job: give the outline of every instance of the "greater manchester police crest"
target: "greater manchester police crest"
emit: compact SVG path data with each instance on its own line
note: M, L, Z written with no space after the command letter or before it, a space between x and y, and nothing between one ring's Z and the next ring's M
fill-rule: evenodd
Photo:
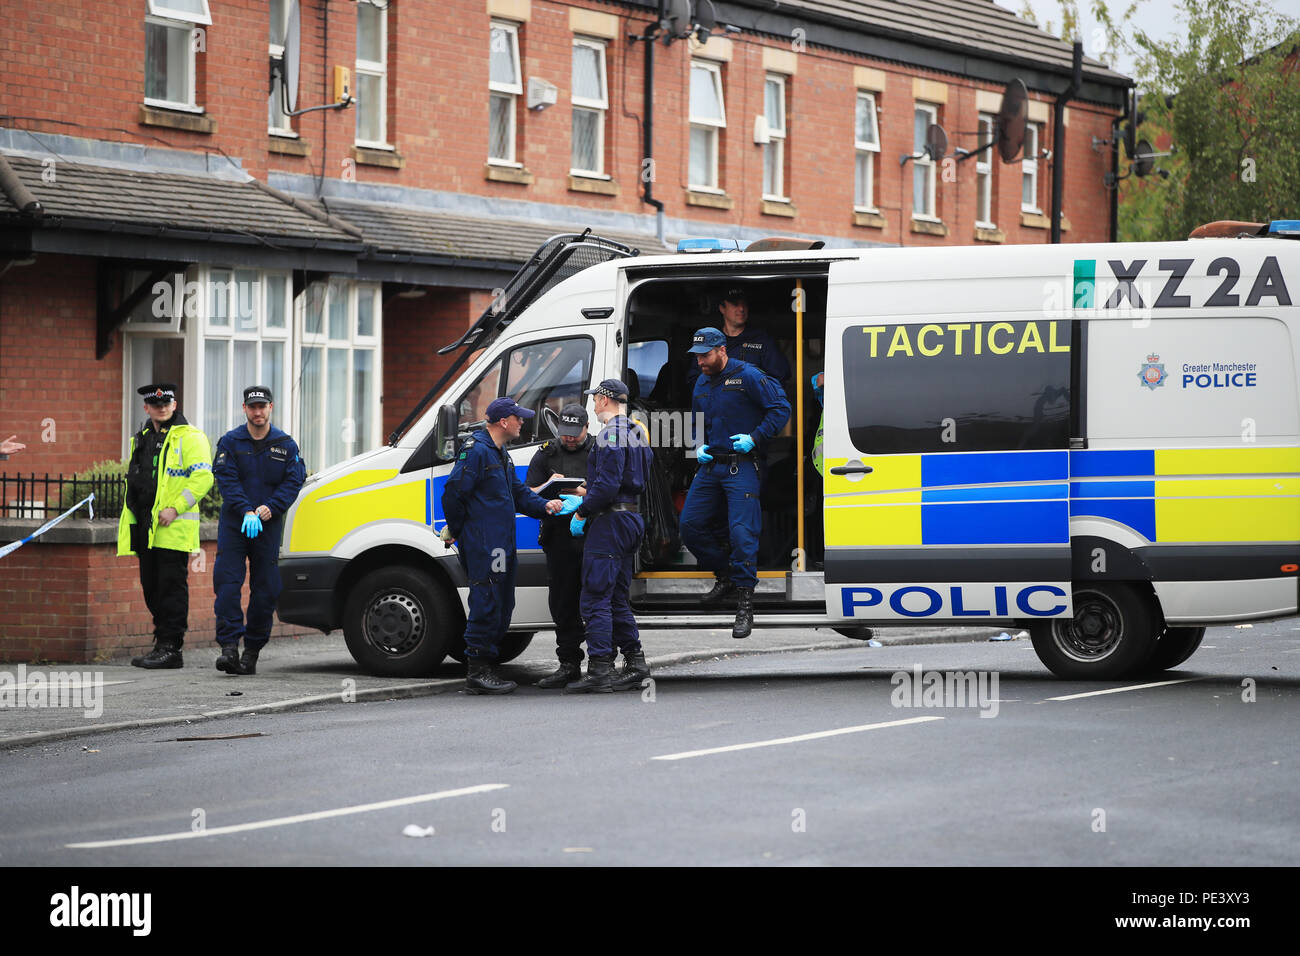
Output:
M1147 361L1142 365L1138 374L1141 385L1152 390L1163 385L1166 375L1164 364L1159 362L1160 355L1156 354L1147 355Z

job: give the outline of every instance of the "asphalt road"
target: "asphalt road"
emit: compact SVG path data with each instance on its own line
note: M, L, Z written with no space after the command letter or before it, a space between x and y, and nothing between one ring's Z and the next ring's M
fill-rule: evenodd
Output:
M516 864L1213 865L1294 865L1300 862L1300 767L1294 739L1300 708L1300 620L1214 630L1188 664L1143 686L1056 681L1039 663L1028 642L862 648L724 659L661 669L650 692L576 698L525 688L506 698L469 697L456 691L418 699L332 705L308 711L233 718L200 726L127 731L8 752L0 763L0 865ZM960 702L924 697L929 673L976 672L975 694L961 706L898 706ZM261 734L237 739L176 742L176 736ZM403 836L405 826L435 827L430 837Z

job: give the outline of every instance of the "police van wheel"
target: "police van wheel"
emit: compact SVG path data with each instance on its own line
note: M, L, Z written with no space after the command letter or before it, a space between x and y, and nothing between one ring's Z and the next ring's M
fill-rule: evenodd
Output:
M1035 621L1030 628L1033 646L1041 661L1057 676L1068 679L1107 680L1123 678L1140 673L1146 668L1156 646L1159 627L1151 600L1130 587L1122 585L1091 585L1075 589L1073 596L1074 617Z
M534 636L533 632L509 634L498 650L498 658L497 663L506 663L514 660L526 650ZM463 634L451 641L447 653L451 658L459 663L466 663L466 658Z
M1168 627L1160 637L1148 667L1150 671L1160 671L1173 668L1185 662L1200 647L1206 631L1206 627Z
M410 567L395 566L376 569L363 576L351 590L344 613L344 632L348 649L363 670L376 676L410 677L427 675L434 672L445 656L448 624L452 619L452 610L447 596L428 576Z

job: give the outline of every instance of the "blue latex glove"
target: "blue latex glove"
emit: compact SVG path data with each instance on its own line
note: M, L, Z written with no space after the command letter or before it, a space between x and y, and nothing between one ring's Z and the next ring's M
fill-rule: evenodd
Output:
M261 532L263 527L261 519L253 512L249 512L245 514L242 527L242 533L247 537L254 538Z
M738 434L730 436L733 443L734 450L741 453L747 453L753 450L755 446L755 442L749 434Z
M823 387L821 383L824 373L819 372L811 378L811 384L816 398L820 404L824 406Z
M697 460L702 463L708 463L714 459L707 451L707 445L701 445L697 450Z
M560 497L563 502L563 506L557 514L560 515L569 515L576 511L581 504L583 499L579 496L563 494Z
M583 535L585 530L586 519L574 514L571 519L570 530L571 535L575 537L579 537Z

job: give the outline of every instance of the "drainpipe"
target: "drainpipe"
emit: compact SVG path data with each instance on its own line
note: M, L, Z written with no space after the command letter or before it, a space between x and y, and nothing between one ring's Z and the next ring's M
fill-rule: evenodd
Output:
M1054 146L1051 218L1051 242L1055 244L1061 242L1061 210L1066 152L1064 115L1065 105L1081 90L1082 76L1082 61L1083 51L1081 41L1075 40L1073 46L1073 66L1070 86L1055 100L1053 142Z

